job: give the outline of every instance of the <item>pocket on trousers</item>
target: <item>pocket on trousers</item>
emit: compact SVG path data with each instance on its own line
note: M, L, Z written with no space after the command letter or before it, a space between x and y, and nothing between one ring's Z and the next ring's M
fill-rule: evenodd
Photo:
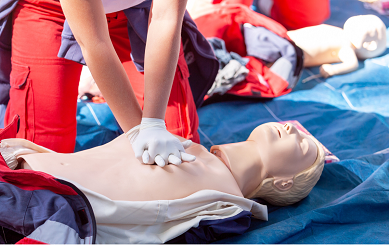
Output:
M10 76L10 109L12 115L18 114L21 118L20 128L19 132L18 137L22 137L30 141L34 141L34 133L35 129L34 124L34 108L33 93L31 85L31 79L29 79L30 69L28 66L12 63L12 70Z

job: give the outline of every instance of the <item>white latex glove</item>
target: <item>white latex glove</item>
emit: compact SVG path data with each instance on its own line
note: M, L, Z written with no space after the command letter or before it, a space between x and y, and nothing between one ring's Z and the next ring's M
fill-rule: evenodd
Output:
M162 167L169 163L179 165L184 161L193 161L197 158L192 155L185 153L185 148L187 148L193 143L190 139L181 143L178 138L177 138L167 131L164 120L152 118L142 118L141 124L133 128L129 131L126 134L130 141L136 157L139 161L145 164L156 164Z

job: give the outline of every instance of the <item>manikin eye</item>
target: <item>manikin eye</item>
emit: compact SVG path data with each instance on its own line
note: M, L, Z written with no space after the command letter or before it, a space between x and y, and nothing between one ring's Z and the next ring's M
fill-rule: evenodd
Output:
M276 126L274 126L278 132L280 138L281 138L281 134L279 130Z

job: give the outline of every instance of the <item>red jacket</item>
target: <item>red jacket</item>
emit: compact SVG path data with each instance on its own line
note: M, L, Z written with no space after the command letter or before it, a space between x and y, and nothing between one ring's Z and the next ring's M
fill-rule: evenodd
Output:
M222 2L221 4L213 4L205 8L201 8L195 13L191 13L195 18L194 20L200 31L206 38L216 37L224 40L228 51L232 51L237 53L241 56L250 59L246 66L250 71L245 80L232 87L227 93L242 96L261 97L270 98L280 96L290 92L292 89L288 88L289 84L288 82L270 71L263 61L255 57L247 56L245 43L241 28L244 23L249 23L255 26L259 26L264 27L281 37L287 39L291 44L295 46L298 64L294 73L297 77L301 73L303 62L303 55L301 49L294 45L294 44L286 34L287 30L279 23L267 17L252 10L244 4L226 4ZM258 73L267 82L268 86L261 83L258 77Z

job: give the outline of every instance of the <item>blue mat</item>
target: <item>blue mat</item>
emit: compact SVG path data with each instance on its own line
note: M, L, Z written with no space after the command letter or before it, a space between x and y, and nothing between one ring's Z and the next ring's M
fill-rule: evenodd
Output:
M340 162L325 165L323 173L319 181L307 198L296 204L286 207L277 207L269 205L269 222L253 220L249 231L242 235L218 241L218 243L306 243L310 244L321 243L389 243L389 148L389 125L389 49L382 56L360 62L358 70L352 73L327 79L318 78L303 84L302 80L319 72L317 68L305 69L299 83L292 93L270 100L236 100L210 104L199 109L201 143L208 149L214 144L219 144L244 141L255 127L266 122L297 120L333 153L340 158ZM92 104L88 107L85 103L79 102L77 151L105 143L121 133L116 122L112 121L112 114L105 104ZM349 17L360 14L374 14L379 16L389 28L389 19L363 7L363 3L356 0L331 0L331 17L325 23L341 27ZM93 116L90 107L98 113Z
M377 58L361 61L358 70L352 73L327 79L321 78L304 83L300 82L307 77L319 73L318 67L305 69L299 83L292 93L268 101L238 100L210 104L199 109L201 143L209 149L213 144L219 144L244 141L255 127L263 123L291 120L297 120L333 153L340 158L340 162L325 165L323 173L319 181L307 198L296 204L286 207L277 207L269 205L269 222L254 220L248 232L242 235L222 240L217 243L246 243L250 244L263 243L389 243L389 148L389 125L389 55L387 50L384 55ZM389 27L389 18L365 9L362 3L356 0L332 0L331 5L331 17L325 23L341 27L349 17L360 14L377 14Z
M116 120L112 112L106 103L100 104L96 104L91 102L79 100L77 106L77 134L76 141L75 152L95 147L106 143L112 140L118 136L123 133Z

